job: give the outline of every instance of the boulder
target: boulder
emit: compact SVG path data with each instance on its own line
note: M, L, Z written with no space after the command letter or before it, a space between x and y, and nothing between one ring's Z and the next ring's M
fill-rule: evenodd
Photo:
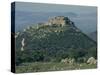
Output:
M66 58L67 59L62 59L61 62L64 63L68 63L68 59Z
M97 61L94 57L90 57L87 61L87 64L96 64L97 62Z

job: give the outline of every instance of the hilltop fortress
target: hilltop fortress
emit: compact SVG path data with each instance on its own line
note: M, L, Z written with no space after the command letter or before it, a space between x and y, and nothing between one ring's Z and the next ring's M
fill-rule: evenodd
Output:
M68 26L66 25L70 26L68 25L73 25L75 24L71 21L70 20L68 17L61 16L57 16L57 17L50 18L49 17L48 22L44 23L38 23L38 25L46 25L53 26L54 25L63 27L64 26Z
M55 32L59 32L64 30L62 29L60 31L59 28L66 28L65 27L73 29L78 32L80 32L80 30L75 26L74 22L69 19L68 17L61 16L57 16L55 17L50 18L52 17L50 17L47 22L41 23L36 24L36 26L32 25L34 26L29 26L25 29L24 30L24 31L28 30L32 28L38 29L42 27L55 27L53 28L58 27L58 30L55 30Z

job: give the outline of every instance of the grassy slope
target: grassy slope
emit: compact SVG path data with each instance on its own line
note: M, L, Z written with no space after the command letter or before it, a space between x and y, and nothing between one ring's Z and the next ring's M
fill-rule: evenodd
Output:
M57 71L68 70L72 70L85 69L90 69L97 68L97 67L96 63L95 65L90 65L85 63L77 64L79 63L70 64L64 63L50 62L43 62L45 63L41 62L43 63L39 62L35 62L33 63L24 63L23 66L16 66L16 73L30 72L41 72L45 71L43 72L48 71Z

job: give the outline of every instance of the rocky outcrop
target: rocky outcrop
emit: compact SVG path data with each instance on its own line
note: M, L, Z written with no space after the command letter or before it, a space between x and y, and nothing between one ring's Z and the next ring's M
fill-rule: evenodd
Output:
M94 57L90 57L87 61L88 62L86 63L91 65L92 64L96 64L97 62L97 61Z
M69 58L66 58L61 60L62 63L66 63L73 64L75 61L75 59L71 58L73 59Z

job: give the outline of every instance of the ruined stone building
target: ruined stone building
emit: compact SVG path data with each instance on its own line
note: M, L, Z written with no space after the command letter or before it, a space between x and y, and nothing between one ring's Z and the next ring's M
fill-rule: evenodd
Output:
M55 25L63 27L63 26L71 24L71 22L68 17L60 16L56 16L58 17L49 18L48 22L44 23L39 23L39 25L47 25L51 26Z
M50 18L48 21L48 25L52 25L65 26L67 23L68 25L69 19L67 17L61 16L56 16L58 17Z

